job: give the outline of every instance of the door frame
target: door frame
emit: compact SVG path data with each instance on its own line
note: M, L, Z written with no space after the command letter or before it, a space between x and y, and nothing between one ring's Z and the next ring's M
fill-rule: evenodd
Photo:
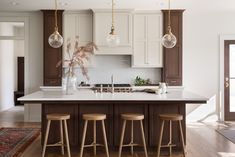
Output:
M220 68L219 77L219 91L218 89L219 97L219 121L225 121L225 115L224 100L225 102L224 95L224 82L225 84L224 79L224 57L225 45L225 41L228 40L235 40L235 34L230 34L232 35L220 35L220 43L219 47L220 45L220 50L219 59L220 65L219 70Z

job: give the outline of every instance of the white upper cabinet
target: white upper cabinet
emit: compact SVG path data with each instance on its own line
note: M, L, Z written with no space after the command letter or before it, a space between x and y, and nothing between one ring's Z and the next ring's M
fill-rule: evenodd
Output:
M162 32L162 14L159 12L139 12L134 14L133 25L133 48L132 63L132 67L151 67L149 68L162 67L163 65L162 61L163 59L161 42Z
M66 50L67 40L70 39L71 39L72 46L72 50L73 50L76 36L79 36L79 46L83 46L87 44L88 43L93 41L93 24L92 11L88 10L86 11L69 12L65 12L63 16L63 35L64 39L63 50L63 57L64 59L68 58L68 53L67 55ZM92 66L89 62L84 64L86 65L84 66Z
M83 11L79 12L65 12L63 21L64 25L63 30L64 43L64 47L66 47L66 40L70 38L73 42L75 38L77 36L79 36L79 44L82 45L86 44L93 41L93 29L92 12L90 11Z
M114 20L115 24L115 30L116 34L118 34L120 38L120 43L121 44L116 47L109 47L106 41L107 36L110 32L111 28L112 17L111 10L93 10L94 14L93 15L93 40L97 45L99 49L96 53L96 54L109 55L132 55L132 10L115 10Z

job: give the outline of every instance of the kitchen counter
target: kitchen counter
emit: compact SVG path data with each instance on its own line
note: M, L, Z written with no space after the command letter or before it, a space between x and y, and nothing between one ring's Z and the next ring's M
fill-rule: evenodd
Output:
M50 89L36 92L17 99L26 104L26 106L34 107L34 104L42 104L38 110L34 109L34 113L27 112L32 115L41 111L42 138L45 136L46 126L47 122L46 115L52 113L63 113L70 114L70 120L68 120L69 137L71 145L77 148L80 146L83 126L84 122L81 115L88 113L99 113L106 114L107 118L105 121L108 141L110 148L117 148L119 145L122 125L121 114L126 113L136 113L143 114L145 118L143 121L144 123L144 129L148 148L155 148L158 142L160 126L159 114L167 113L180 114L184 117L182 124L184 136L186 136L186 116L185 107L190 103L194 103L203 104L207 102L208 98L203 97L181 89L168 89L168 93L159 95L155 94L141 92L123 93L96 93L89 89L80 89L72 95L66 95L59 89ZM59 125L53 123L51 129L51 133L49 136L49 143L53 143L56 142L59 136ZM175 124L173 125L174 130L173 137L173 143L180 145L180 133ZM139 125L134 125L134 140L141 143L141 136L139 130ZM92 124L89 124L87 140L88 143L92 141ZM166 132L163 138L163 142L167 143L169 126L166 124ZM103 142L103 136L97 136L97 142ZM130 134L130 127L127 127L126 133ZM102 134L101 130L97 128L97 134ZM129 142L126 138L123 143L127 143Z
M201 103L205 103L209 99L208 98L180 89L170 89L169 88L168 93L164 94L157 95L157 94L141 92L121 93L95 93L94 91L87 89L80 89L73 94L71 95L65 95L62 90L46 91L39 91L25 96L18 99L19 101L26 102L32 102L53 101L67 101L65 102L72 101L183 101L189 103L194 103L192 102Z

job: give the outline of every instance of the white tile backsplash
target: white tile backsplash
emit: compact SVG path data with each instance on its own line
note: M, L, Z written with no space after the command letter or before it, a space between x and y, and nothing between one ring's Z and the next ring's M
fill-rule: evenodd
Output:
M132 68L131 65L131 56L127 56L123 55L119 56L120 55L108 56L101 55L103 56L94 56L91 61L91 65L89 69L88 70L88 74L90 78L91 79L87 82L91 84L100 83L111 83L111 75L114 75L114 83L133 83L136 76L139 76L146 79L148 78L154 83L158 83L161 79L161 69L159 68ZM75 69L77 70L78 82L85 81L85 78L83 77L81 72L79 68Z

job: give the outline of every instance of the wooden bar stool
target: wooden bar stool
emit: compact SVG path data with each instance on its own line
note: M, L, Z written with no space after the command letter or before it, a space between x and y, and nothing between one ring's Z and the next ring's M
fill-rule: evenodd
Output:
M120 143L119 150L119 157L121 157L122 149L122 147L131 147L131 153L133 156L133 147L135 146L139 146L139 144L134 143L133 133L133 129L134 121L138 121L140 122L141 132L143 144L145 155L145 157L148 157L146 145L145 137L144 133L143 124L144 115L140 114L123 114L122 113L121 118L124 120L122 130ZM126 126L126 122L129 121L131 121L131 140L129 144L127 144L123 145L124 135Z
M85 147L93 147L94 151L94 155L96 156L96 147L99 146L104 146L106 151L106 156L109 157L109 153L107 141L106 135L105 126L104 120L106 119L106 115L104 114L83 114L83 118L85 121L83 133L81 147L80 157L84 156L83 155L83 151ZM89 145L83 145L85 144L85 140L87 129L88 121L93 121L94 130L93 131L93 142ZM102 128L104 141L104 145L100 144L97 144L96 141L96 121L101 121L102 123Z
M67 124L67 120L70 119L70 115L66 114L48 114L46 117L48 121L47 125L45 138L44 141L42 156L43 157L45 156L46 148L47 147L56 146L60 146L61 148L61 152L63 156L64 154L64 146L67 146L67 149L68 157L71 157L69 141L68 134ZM53 144L47 144L49 132L50 131L50 127L51 121L60 121L60 140L62 140L57 143ZM64 144L63 129L63 123L64 125L65 137L66 141L66 145Z
M181 121L183 120L183 115L175 114L160 114L159 117L162 122L161 123L161 127L159 141L158 148L157 157L160 157L160 151L161 147L169 147L169 154L171 157L172 153L172 147L174 147L177 145L173 144L172 143L172 121L178 121L180 129L181 141L182 141L183 149L183 153L184 157L185 157L186 153L185 149L184 138L183 134ZM169 121L170 130L169 131L169 143L166 145L161 145L163 133L165 121Z

